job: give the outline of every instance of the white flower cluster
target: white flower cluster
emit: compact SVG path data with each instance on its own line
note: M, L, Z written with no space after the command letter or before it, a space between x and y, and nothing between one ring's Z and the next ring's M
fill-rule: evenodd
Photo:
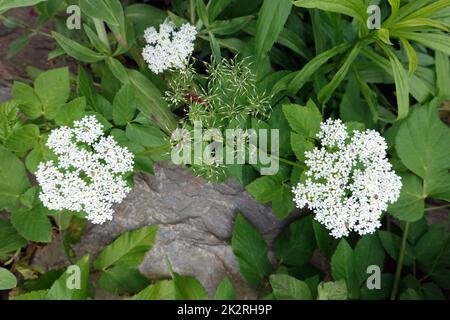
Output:
M183 24L177 32L174 22L167 19L160 25L159 32L153 27L146 28L144 35L147 45L143 50L142 54L149 67L154 73L158 74L168 69L184 69L187 63L189 57L192 53L194 49L194 40L195 42L197 32L195 27L188 23Z
M46 207L52 210L65 210L88 213L86 218L95 224L101 224L108 220L112 220L113 210L113 204L121 202L131 190L124 179L124 175L133 169L134 157L126 148L119 146L112 136L103 137L103 127L94 116L86 116L82 120L74 122L74 128L61 127L52 131L48 137L47 146L58 156L58 161L49 161L40 163L36 175L38 183L42 189L39 198Z
M382 212L386 210L389 203L394 203L398 199L402 185L400 177L396 175L386 157L387 144L382 136L374 130L356 131L350 136L345 125L339 120L328 119L324 124L323 122L318 136L321 141L322 147L305 153L307 167L305 181L300 183L293 190L295 196L294 200L299 208L307 207L315 212L315 219L324 225L336 239L348 235L352 230L362 235L372 233L381 226L380 219Z

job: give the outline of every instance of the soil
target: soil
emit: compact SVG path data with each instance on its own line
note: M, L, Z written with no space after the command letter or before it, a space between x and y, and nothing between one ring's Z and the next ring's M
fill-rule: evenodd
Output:
M48 60L48 53L52 51L55 47L55 42L51 39L45 36L37 35L32 38L27 46L20 51L17 55L10 59L7 59L8 51L10 44L21 36L28 34L30 32L21 28L9 29L0 22L0 103L10 99L11 95L11 87L13 82L17 80L29 82L29 78L27 75L27 68L31 66L40 69L45 70L65 65L61 59ZM27 8L23 9L15 9L10 11L5 15L9 17L14 17L31 25L37 25L37 17L33 10ZM50 28L50 25L45 28Z

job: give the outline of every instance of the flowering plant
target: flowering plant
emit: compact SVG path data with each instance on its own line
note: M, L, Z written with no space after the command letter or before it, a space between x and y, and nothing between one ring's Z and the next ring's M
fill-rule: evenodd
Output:
M104 137L102 130L103 126L96 120L95 116L88 116L74 123L74 128L63 127L53 130L50 134L46 145L57 155L58 159L56 163L52 160L40 163L36 174L37 180L42 190L39 196L44 206L52 210L66 210L78 212L83 211L87 213L87 219L96 224L100 224L112 219L113 210L111 205L122 202L131 189L123 178L123 175L133 170L133 154L123 147L119 146L113 137Z
M350 138L346 126L339 120L328 120L322 124L318 135L323 148L316 148L305 153L305 163L307 167L304 180L293 191L295 196L294 200L299 208L307 207L316 213L315 219L324 225L336 239L348 235L351 230L355 231L362 235L372 233L381 226L380 219L383 212L387 210L389 203L395 203L400 195L401 185L401 179L393 172L390 164L386 158L387 144L378 132L370 130L362 132L352 132Z

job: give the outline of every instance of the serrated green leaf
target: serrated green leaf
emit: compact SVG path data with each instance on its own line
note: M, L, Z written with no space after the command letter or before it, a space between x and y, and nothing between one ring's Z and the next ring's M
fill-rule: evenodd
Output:
M344 279L343 279L333 282L321 282L318 286L318 296L317 300L347 300L347 296L348 296L346 283Z
M355 248L354 252L355 268L354 268L360 285L364 283L369 275L367 272L367 268L372 265L378 266L383 271L385 255L383 247L377 235L375 234L363 236L358 242Z
M345 239L341 239L331 259L331 269L333 278L336 280L344 279L347 285L348 291L348 295L350 299L357 299L359 296L359 287L357 277L355 271L355 258L353 250Z
M0 291L3 290L8 290L13 288L17 286L17 280L15 276L9 270L0 267Z
M47 216L48 210L44 208L42 204L41 204L29 209L18 209L13 211L11 215L11 222L20 235L24 237L25 239L36 242L49 243L52 237L52 227L50 222Z
M41 73L36 79L34 85L35 91L41 102L44 108L45 114L47 117L52 118L56 113L58 108L66 103L70 95L70 82L69 71L67 67L55 69Z
M320 129L320 125L322 121L322 116L320 112L317 107L312 100L309 100L306 106L295 105L293 104L283 105L283 111L289 123L292 130L305 136L311 138L315 138Z
M142 291L130 298L132 300L175 300L175 295L174 280L163 280L153 284L142 290Z
M32 124L26 124L19 127L14 130L5 142L5 147L14 152L19 153L23 153L33 148L37 145L40 134L39 126Z
M236 298L235 290L232 284L229 279L226 276L221 282L217 288L215 296L216 301L217 300L235 300Z
M136 267L120 266L114 266L109 268L101 273L98 283L102 289L114 294L122 295L126 293L134 293L138 292L142 290L149 285L149 280L142 275Z
M47 294L46 299L53 300L86 300L88 297L89 275L89 255L86 255L76 263L75 267L77 267L80 269L67 269L59 279L55 281L51 288L48 290ZM71 277L76 277L79 276L79 288L73 288L68 285L71 281ZM77 273L79 270L79 274Z
M28 119L33 120L43 115L43 111L41 102L32 87L24 83L17 81L15 81L13 85L12 92L14 99L19 105L20 110L23 112Z
M181 275L175 272L171 271L174 286L175 300L207 300L208 296L206 291L202 284L194 277Z
M125 84L117 94L114 100L113 105L113 120L116 125L125 125L134 119L137 109L137 105L134 88L129 84Z
M314 232L312 224L312 215L293 222L289 226L275 241L274 248L275 246L275 254L278 260L282 263L293 266L302 266L309 262L314 252L316 245L314 237Z
M136 266L141 263L145 255L151 248L155 242L157 230L157 226L147 226L142 228L127 232L123 234L112 243L104 248L95 261L94 264L95 269L100 270L104 270L113 265L130 266Z
M282 274L276 274L270 276L270 283L273 289L273 293L278 300L312 300L312 295L310 290L307 284L303 281L297 279L291 276Z
M0 145L0 209L5 209L11 211L18 208L20 195L28 189L30 185L23 163L12 153Z
M421 180L417 176L410 174L401 174L402 182L402 187L399 199L394 203L389 205L388 210L391 215L400 220L408 222L412 222L420 220L423 217L425 208L425 197Z
M16 250L24 247L28 242L21 236L18 233L12 225L9 220L0 220L0 259L9 253L16 251Z
M437 112L439 101L435 100L426 105L415 107L410 116L401 125L398 131L396 139L396 150L400 158L407 168L422 178L424 182L423 189L423 195L439 198L446 200L450 200L450 174L448 170L450 167L450 129L443 124L439 118Z
M237 258L241 273L248 282L253 285L256 285L273 270L268 258L267 253L267 245L262 237L250 222L248 222L241 214L237 214L236 221L233 229L232 240L232 246L233 252Z

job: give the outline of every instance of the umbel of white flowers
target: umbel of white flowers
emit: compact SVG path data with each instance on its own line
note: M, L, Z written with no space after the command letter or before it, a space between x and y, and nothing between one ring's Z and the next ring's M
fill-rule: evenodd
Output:
M322 147L314 149L305 153L307 169L303 180L293 189L294 199L298 208L307 207L315 213L315 219L324 225L336 239L348 235L352 230L362 235L372 233L381 226L380 217L387 208L389 203L394 203L398 199L402 185L400 177L396 175L386 157L387 144L382 136L374 130L356 131L349 135L346 125L340 120L329 119L321 124L321 128L318 134Z
M177 32L175 23L167 19L159 26L159 33L154 27L150 27L145 30L144 36L147 44L142 53L144 59L147 63L149 68L156 74L162 73L164 71L170 69L183 69L187 64L188 60L194 49L194 43L197 32L195 27L188 23L183 24Z
M95 224L101 224L113 218L113 204L121 202L131 190L127 185L123 175L133 170L134 156L126 148L119 146L112 136L103 136L103 127L94 116L86 116L82 120L74 122L74 128L62 127L51 131L46 145L57 155L57 161L51 161L41 162L36 173L37 180L42 190L38 195L44 206L52 210L67 210L77 212L86 212L88 220Z

